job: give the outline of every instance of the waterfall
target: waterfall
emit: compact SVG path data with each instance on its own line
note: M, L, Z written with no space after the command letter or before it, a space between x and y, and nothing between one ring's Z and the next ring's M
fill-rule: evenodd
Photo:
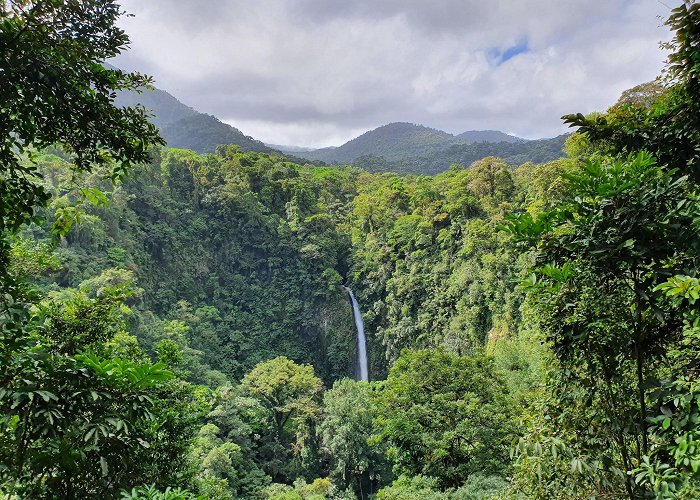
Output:
M357 364L356 377L358 380L369 381L366 341L363 322L358 303L352 291L349 287L343 287L348 293L352 303L354 320L356 325L357 335Z

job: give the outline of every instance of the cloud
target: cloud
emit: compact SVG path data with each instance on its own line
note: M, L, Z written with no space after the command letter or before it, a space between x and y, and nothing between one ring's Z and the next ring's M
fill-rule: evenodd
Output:
M395 120L419 123L457 133L471 129L497 129L527 137L553 136L565 130L559 116L570 112L602 110L612 104L623 90L658 76L665 56L657 44L670 36L658 17L668 15L669 9L660 2L621 0L531 0L527 2L512 0L288 0L219 0L212 2L189 0L124 0L121 5L135 16L121 20L132 40L131 49L117 59L117 65L154 75L157 85L198 110L215 115L255 137L272 143L321 146L341 143L363 131Z

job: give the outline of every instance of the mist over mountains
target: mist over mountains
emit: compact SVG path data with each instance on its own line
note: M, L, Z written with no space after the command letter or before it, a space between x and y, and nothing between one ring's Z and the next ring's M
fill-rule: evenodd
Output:
M214 116L199 112L183 103L164 90L156 89L152 91L120 93L117 98L117 106L128 106L141 104L152 113L151 120L160 130L169 147L187 149L200 153L214 152L218 145L235 144L243 150L270 153L275 151L303 160L331 165L353 165L373 172L386 171L432 175L445 170L452 164L469 165L473 162L487 156L497 156L512 164L521 164L527 162L546 162L561 157L565 135L549 139L528 140L493 130L473 130L454 135L447 132L417 124L402 122L390 123L369 131L339 146L314 149L297 146L266 144L221 121Z

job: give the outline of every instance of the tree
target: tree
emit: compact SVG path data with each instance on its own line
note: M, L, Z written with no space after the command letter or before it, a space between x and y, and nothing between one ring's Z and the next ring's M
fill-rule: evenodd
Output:
M578 127L578 133L584 134L603 151L614 155L626 154L644 149L655 155L661 165L668 164L678 169L677 176L691 174L696 182L700 179L700 81L700 60L697 55L700 38L697 27L700 23L700 2L686 1L672 11L666 22L674 33L672 41L664 45L671 52L662 82L667 88L663 91L654 85L643 84L623 94L621 101L605 115L595 114L587 117L580 113L563 116L566 123ZM643 97L636 96L641 89Z
M599 491L614 492L636 499L652 494L666 497L681 489L697 487L697 460L693 454L698 429L694 412L694 362L697 358L696 326L687 313L695 308L692 283L700 271L699 156L700 91L699 24L700 5L688 1L674 10L666 23L675 31L667 75L668 89L641 103L627 97L605 115L564 117L599 148L575 175L568 175L567 193L558 206L535 217L527 213L511 216L508 226L517 240L536 249L536 263L524 284L537 311L538 324L551 344L556 360L551 380L552 398L548 403L547 417L558 423L556 439L571 460L571 469L583 474ZM669 359L681 357L685 361L669 363ZM542 440L534 447L542 450Z
M268 431L266 442L259 450L263 469L276 481L289 480L297 475L303 468L315 465L317 449L315 438L315 425L320 416L320 404L323 388L322 381L315 375L312 365L298 365L282 355L273 359L259 363L243 377L240 386L241 393L258 399L269 412Z
M11 494L60 498L96 498L123 488L156 481L163 485L187 482L189 466L185 451L189 443L189 435L200 411L189 388L171 381L173 375L163 365L146 362L142 354L135 360L116 358L110 351L110 337L120 331L118 313L121 303L113 294L92 301L79 298L74 302L42 308L32 321L29 338L13 337L13 343L3 342L3 362L0 368L0 451L0 488ZM111 330L105 327L103 319L117 323ZM12 311L21 318L22 307ZM3 330L7 332L8 322L2 321Z
M206 495L208 496L198 496L188 491L177 488L166 487L162 492L153 485L150 485L131 489L131 491L123 491L120 498L123 500L203 500L204 498L211 499L220 500L222 499Z
M322 450L330 465L330 477L344 489L351 486L362 499L374 493L385 473L383 450L380 446L372 446L369 442L373 432L373 406L371 389L369 384L348 379L342 379L335 382L332 388L324 393L323 404L324 416L319 428L322 439Z
M381 489L377 495L377 500L483 500L499 498L521 498L503 495L509 483L501 476L482 476L477 474L470 477L465 485L455 490L440 491L436 479L423 476L415 476L411 477L401 476L389 486Z
M207 171L204 159L192 151L179 149L169 149L164 152L161 164L161 170L163 179L173 196L182 199L191 201L194 208L199 208L202 186L207 184Z
M250 372L246 374L241 382L241 391L260 400L271 412L275 432L279 437L283 432L288 422L308 418L316 418L320 409L319 401L323 388L321 381L314 374L313 368L309 365L298 365L282 355L268 361L257 364Z
M388 457L394 461L394 472L398 475L423 475L436 478L441 488L460 486L474 473L498 473L504 470L508 461L508 449L513 430L510 422L511 410L506 400L505 388L495 375L492 362L487 358L466 358L435 350L404 351L391 369L384 385L374 399L376 407L376 422L379 438L388 445Z
M255 460L263 436L268 432L269 412L254 398L241 396L227 386L217 389L217 402L207 417L207 421L212 422L201 429L193 451L202 456L209 455L211 450L225 446L222 450L231 449L232 445L238 450L230 465L235 472L227 477L219 473L213 475L217 480L227 479L226 487L232 493L234 498L252 498L259 489L269 483L269 477L266 477ZM212 468L202 463L201 482L212 476ZM221 455L221 450L214 453Z
M162 143L154 126L148 122L144 108L119 108L113 105L117 90L137 90L149 84L149 78L109 68L103 63L128 46L128 36L115 24L122 11L114 1L78 0L0 1L0 252L0 346L3 355L0 370L0 405L4 419L0 420L1 479L3 488L18 494L86 498L105 493L145 477L154 478L152 466L159 463L157 457L170 459L174 475L159 476L168 481L180 473L180 482L186 475L177 459L187 438L172 441L169 430L187 431L186 416L179 428L168 414L174 401L164 410L162 384L173 376L162 365L109 356L112 329L105 322L114 316L101 314L116 303L101 299L77 305L72 315L69 304L44 310L30 319L26 303L31 297L15 265L11 265L10 238L24 224L37 221L38 209L46 205L50 197L33 162L37 150L57 145L70 155L72 162L59 164L80 173L98 170L112 180L122 178L133 164L148 160L149 145ZM77 211L62 206L55 227L57 232L67 231ZM98 190L82 190L83 197L99 204L105 200Z
M515 187L513 180L507 165L504 161L498 158L491 156L474 162L469 170L469 188L477 195L482 198L486 198L491 204L495 205L508 199L514 191Z
M666 93L666 89L658 80L637 85L630 89L624 91L614 106L618 107L629 106L649 108L660 98Z
M113 106L116 92L122 90L138 90L151 83L148 78L136 73L127 73L105 66L103 62L122 52L128 45L129 40L125 32L115 24L122 12L116 1L80 0L7 0L0 3L0 158L0 274L5 280L7 272L7 234L18 229L21 225L35 220L37 207L45 205L50 197L39 181L39 174L31 162L21 159L26 154L31 161L32 152L58 143L73 157L74 170L91 171L98 165L111 165L111 179L123 178L131 164L148 160L148 149L151 144L163 143L153 125L148 122L144 107L120 108Z
M528 214L511 218L510 228L521 241L536 241L538 265L525 283L537 308L540 327L550 342L562 370L555 392L560 399L562 424L582 426L577 431L582 453L592 455L613 482L614 469L631 471L649 451L649 383L659 378L663 353L682 336L682 323L657 287L669 277L686 269L697 269L700 262L693 248L700 244L700 233L694 228L700 213L689 197L687 176L673 180L674 171L661 167L645 152L626 159L588 163L580 174L569 176L570 193L557 208L534 219ZM631 498L638 493L629 475L625 486ZM608 422L606 426L590 425L590 419Z

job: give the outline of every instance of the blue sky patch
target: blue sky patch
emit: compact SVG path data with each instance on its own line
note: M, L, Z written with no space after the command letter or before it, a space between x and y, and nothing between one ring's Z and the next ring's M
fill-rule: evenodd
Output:
M499 66L518 55L529 51L528 42L527 38L523 38L514 45L505 49L497 48L492 48L487 51L489 57L495 66Z

